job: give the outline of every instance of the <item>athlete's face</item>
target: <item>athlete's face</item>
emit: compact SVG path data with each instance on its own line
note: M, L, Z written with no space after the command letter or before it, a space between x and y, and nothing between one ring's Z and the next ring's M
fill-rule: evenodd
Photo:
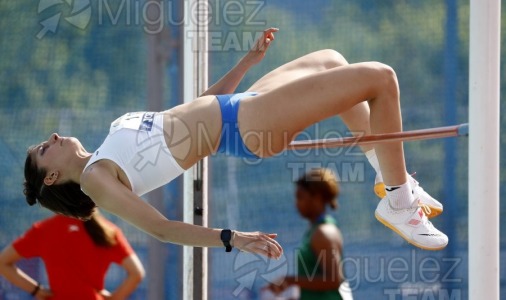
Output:
M312 194L307 190L301 187L297 187L295 195L296 201L296 205L297 209L301 215L303 217L307 219L312 220L316 218L322 214L325 210L325 204L320 194Z
M36 164L38 168L44 169L48 172L48 176L53 175L55 182L62 170L66 170L73 160L77 157L79 152L83 148L80 142L76 138L70 137L60 137L57 133L53 133L48 140L43 142L36 146L31 151L32 159Z

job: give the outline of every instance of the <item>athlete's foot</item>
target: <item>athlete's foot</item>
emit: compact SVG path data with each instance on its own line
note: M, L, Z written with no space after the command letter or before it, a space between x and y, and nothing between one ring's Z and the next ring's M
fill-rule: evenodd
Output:
M423 205L407 209L396 209L392 208L389 202L388 197L384 197L379 203L375 213L376 218L383 224L397 233L407 241L417 247L427 250L440 250L446 247L448 243L448 237L443 233L434 227L425 214L424 210L425 206Z
M428 207L430 209L426 209L428 218L433 218L439 215L443 212L443 205L438 201L431 196L420 186L418 181L416 181L410 174L409 178L411 186L413 190L413 195L415 200L419 200L419 203ZM381 181L377 175L375 181L374 190L375 194L381 199L386 198L385 184Z

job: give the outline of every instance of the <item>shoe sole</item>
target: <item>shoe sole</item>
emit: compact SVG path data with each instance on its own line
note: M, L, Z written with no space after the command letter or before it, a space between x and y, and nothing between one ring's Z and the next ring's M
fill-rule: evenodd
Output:
M392 225L387 221L380 216L379 215L379 214L375 212L375 216L377 220L385 226L392 230L399 235L410 244L424 250L436 251L444 249L447 245L441 246L443 247L432 248L425 246L422 245L412 240L407 237L399 230Z
M378 183L374 185L374 191L378 198L383 199L385 196L386 198L386 193L384 189L385 187L386 186L382 183ZM431 213L430 214L426 214L429 219L432 218L434 218L442 214L443 210L441 207L437 207L428 205L426 206L429 207L431 211Z

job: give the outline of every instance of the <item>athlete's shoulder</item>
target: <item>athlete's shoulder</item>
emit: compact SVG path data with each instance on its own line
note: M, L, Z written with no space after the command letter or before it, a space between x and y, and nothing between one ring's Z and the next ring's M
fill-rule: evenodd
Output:
M318 226L315 231L313 235L312 240L315 242L323 242L325 241L334 243L335 242L342 242L342 237L341 233L339 229L335 224L331 223L323 223Z
M100 160L91 165L87 167L81 175L80 180L80 184L82 191L88 195L93 192L97 189L99 189L107 182L107 178L117 178L117 171L114 165L110 161L106 160Z

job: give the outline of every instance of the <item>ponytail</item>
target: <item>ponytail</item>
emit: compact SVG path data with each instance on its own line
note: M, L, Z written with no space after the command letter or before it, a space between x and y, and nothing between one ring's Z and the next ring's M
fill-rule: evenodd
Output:
M87 232L93 241L97 246L104 247L111 247L117 244L116 237L116 233L114 228L106 222L104 218L95 213L88 221L84 221L84 226Z

